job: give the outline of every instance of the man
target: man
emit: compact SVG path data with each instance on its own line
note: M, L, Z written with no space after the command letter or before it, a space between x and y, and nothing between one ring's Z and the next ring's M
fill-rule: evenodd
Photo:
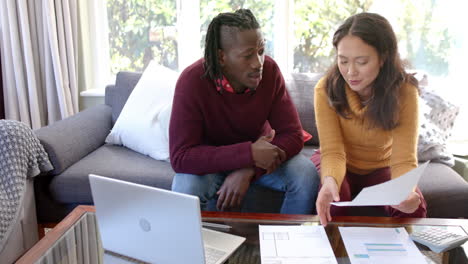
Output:
M176 85L169 131L170 157L172 166L176 173L172 186L174 191L195 195L200 198L201 208L205 211L208 200L218 197L217 206L218 210L225 210L239 207L250 184L256 184L285 192L285 198L280 213L301 214L309 214L315 212L315 201L319 182L319 178L315 167L311 161L299 153L303 146L302 129L297 112L285 87L285 83L277 64L269 57L264 55L265 45L259 24L250 10L242 9L232 13L222 13L213 19L208 28L204 57L187 68L182 72Z

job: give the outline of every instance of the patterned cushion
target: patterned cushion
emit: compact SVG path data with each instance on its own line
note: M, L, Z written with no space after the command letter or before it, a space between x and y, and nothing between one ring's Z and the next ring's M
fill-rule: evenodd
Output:
M430 160L443 163L453 167L454 163L452 154L446 149L446 144L451 134L455 119L459 112L459 107L447 101L435 92L423 87L421 88L419 106L420 104L420 126L418 148L418 161L423 161Z
M319 141L317 129L315 121L315 113L313 104L314 102L314 90L315 86L320 79L324 75L319 73L293 73L284 75L286 86L293 101L296 107L304 130L311 134L313 137L309 141L305 142L305 145L318 145Z

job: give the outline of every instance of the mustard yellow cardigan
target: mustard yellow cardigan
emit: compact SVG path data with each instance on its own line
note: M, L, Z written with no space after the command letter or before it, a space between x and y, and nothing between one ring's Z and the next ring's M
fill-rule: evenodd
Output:
M333 108L329 105L326 93L326 81L324 76L316 86L314 100L316 120L320 142L321 160L321 177L331 176L335 178L340 188L347 170L359 174L366 174L383 167L390 167L392 179L398 177L417 166L418 113L418 92L416 87L410 84L405 84L401 89L399 105L399 125L392 130L386 131L380 128L374 128L370 129L368 121L363 118L367 107L362 106L358 95L346 85L345 90L351 112L350 119L346 119L338 115Z

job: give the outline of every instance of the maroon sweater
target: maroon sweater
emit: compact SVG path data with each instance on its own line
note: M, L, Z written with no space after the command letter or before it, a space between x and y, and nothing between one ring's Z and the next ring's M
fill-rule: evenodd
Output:
M284 80L276 63L269 57L265 56L262 79L255 92L250 92L239 94L225 92L218 92L213 81L207 77L201 77L204 73L203 58L197 61L182 72L177 82L173 102L169 131L170 158L173 169L178 173L187 173L201 175L254 166L251 150L251 144L261 136L267 134L271 128L275 129L276 134L272 143L284 150L289 158L299 153L303 146L302 129L297 112L286 89ZM262 174L257 168L257 177Z

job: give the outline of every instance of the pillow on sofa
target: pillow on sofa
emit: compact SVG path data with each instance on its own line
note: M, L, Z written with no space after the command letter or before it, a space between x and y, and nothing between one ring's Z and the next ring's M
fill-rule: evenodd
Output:
M434 91L422 86L420 89L419 112L420 110L420 127L418 145L418 160L421 161L431 160L437 162L443 163L450 166L454 165L453 155L448 151L446 145L451 133L454 123L459 111L459 107L452 104Z
M158 64L154 61L151 61L133 90L125 104L114 126L106 139L106 143L121 145L140 153L151 157L157 160L169 161L169 142L168 129L171 112L171 108L175 85L179 75L178 73L172 70Z
M314 99L314 89L317 83L323 75L323 73L293 73L284 75L285 83L289 93L297 109L302 126L304 130L312 135L312 137L305 137L305 145L319 145L319 139L315 120Z

